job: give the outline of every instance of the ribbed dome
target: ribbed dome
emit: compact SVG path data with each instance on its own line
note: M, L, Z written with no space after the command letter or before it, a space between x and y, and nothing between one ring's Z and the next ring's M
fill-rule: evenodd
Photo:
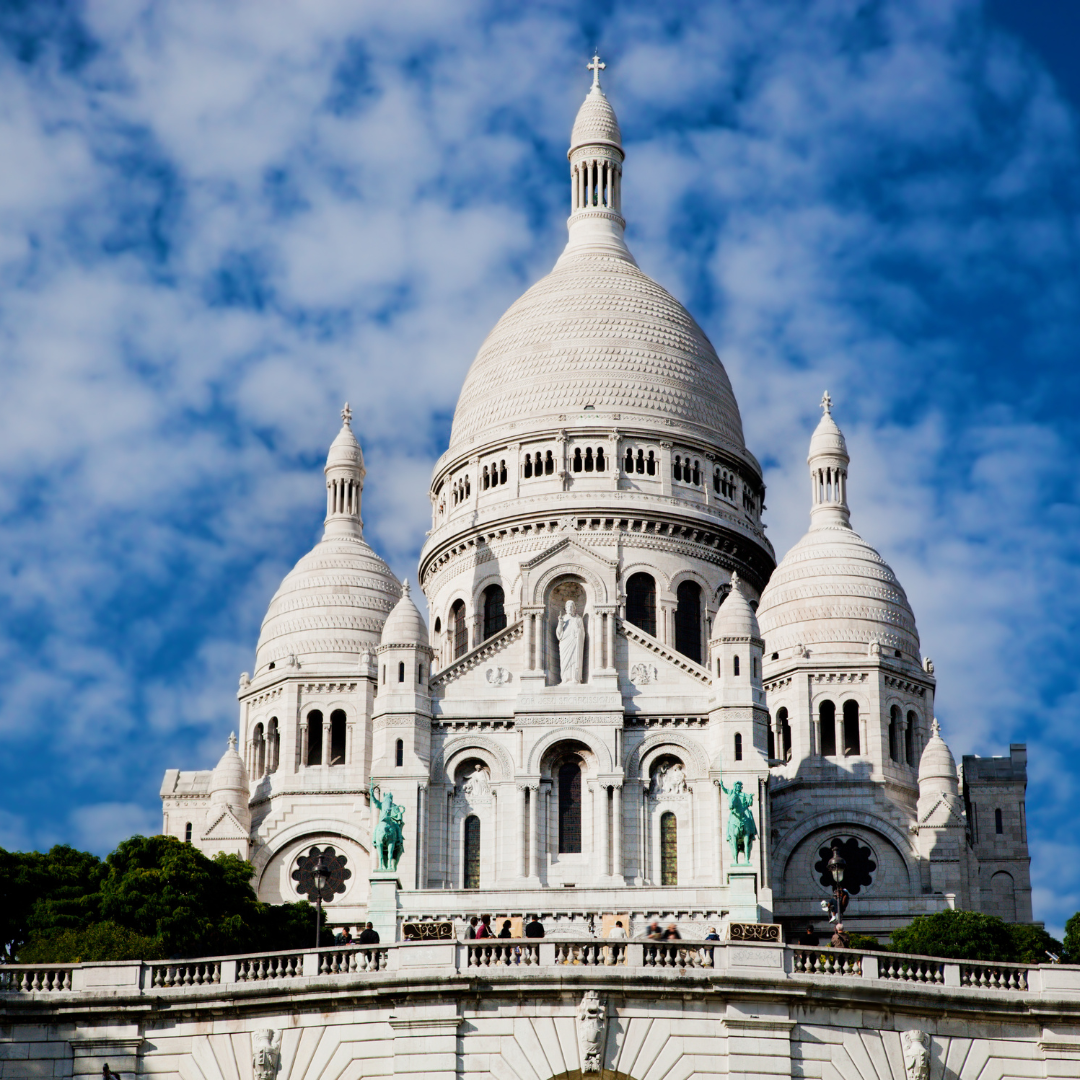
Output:
M561 415L591 406L599 413L619 412L624 423L641 417L660 423L689 426L741 454L745 450L741 419L728 376L713 347L686 309L628 259L588 252L568 251L545 278L536 283L503 315L481 347L467 375L455 413L450 443L452 454L512 419L518 432L557 424Z
M361 448L354 434L348 421L346 421L333 441L329 449L326 466L326 470L344 466L358 468L362 475L366 472ZM351 413L347 402L343 411L351 420Z
M932 724L932 734L925 747L920 759L918 777L920 785L933 780L947 781L952 790L958 790L958 780L955 760L948 746L941 736L939 722L935 719Z
M607 143L621 146L621 133L615 112L607 98L599 87L594 87L587 96L579 110L572 130L570 151L584 144Z
M248 800L248 779L243 761L236 748L236 736L232 733L227 749L212 772L209 787L211 806L245 806Z
M387 617L401 594L401 587L385 562L359 536L337 536L325 539L299 561L283 581L268 607L257 648L256 674L263 674L271 661L279 668L293 655L308 672L339 671L344 666L355 668L362 652L377 646Z
M822 416L812 436L809 449L808 461L823 455L832 456L848 457L846 442L842 432L830 413L826 411Z
M743 591L742 584L737 573L732 573L731 589L715 614L711 637L714 640L733 637L760 639L759 625L754 613Z
M887 562L864 540L848 527L836 525L812 529L789 551L774 572L760 599L757 616L768 654L802 644L818 655L866 657L871 642L877 642L886 656L899 648L906 659L918 663L919 641L914 617L905 593Z
M427 628L422 616L411 597L407 579L404 584L402 596L389 615L383 629L381 643L385 645L419 645L426 646L428 642Z

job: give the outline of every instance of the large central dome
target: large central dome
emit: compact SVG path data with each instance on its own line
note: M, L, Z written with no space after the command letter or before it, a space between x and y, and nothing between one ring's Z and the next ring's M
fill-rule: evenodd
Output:
M745 450L741 420L728 375L708 339L684 307L625 256L585 248L566 252L551 273L528 290L502 317L483 344L467 375L456 409L450 444L452 452L478 439L512 417L520 428L590 406L598 412L620 412L626 420L640 417L692 427L741 454Z

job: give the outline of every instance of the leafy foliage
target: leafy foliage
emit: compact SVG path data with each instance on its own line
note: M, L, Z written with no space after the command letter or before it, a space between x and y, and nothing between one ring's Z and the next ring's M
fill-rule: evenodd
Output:
M67 962L207 956L263 950L307 948L314 944L315 912L307 902L273 906L259 902L251 885L253 865L234 855L219 854L211 860L191 845L169 836L134 837L121 843L105 861L67 847L58 847L46 854L0 852L0 924L6 961L63 963ZM319 943L332 944L332 934L325 928L325 912Z
M1026 963L1047 963L1046 949L1059 954L1061 945L1040 927L1024 924L1008 924L997 917L969 911L947 910L928 916L917 916L909 926L893 931L890 946L894 951L952 959Z
M883 947L875 936L866 934L853 932L848 935L850 944L850 948L866 951L882 951Z
M1069 918L1065 925L1062 960L1067 963L1074 964L1080 964L1080 911Z

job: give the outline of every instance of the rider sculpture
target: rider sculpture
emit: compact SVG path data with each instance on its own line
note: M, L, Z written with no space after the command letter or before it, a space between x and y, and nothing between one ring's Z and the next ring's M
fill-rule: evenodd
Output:
M753 839L758 833L751 808L754 798L753 794L744 794L742 781L735 781L730 792L720 780L720 788L728 797L728 812L727 837L735 863L749 863Z
M371 803L379 812L373 836L378 871L396 871L404 848L404 807L394 803L392 794L388 792L380 799L381 792L372 777L369 783Z

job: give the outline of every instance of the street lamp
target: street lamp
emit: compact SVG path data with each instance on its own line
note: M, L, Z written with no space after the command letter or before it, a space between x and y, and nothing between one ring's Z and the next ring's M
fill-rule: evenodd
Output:
M323 854L319 854L312 870L313 883L316 890L317 905L316 936L315 947L318 948L320 943L321 919L323 891L328 883L330 875L330 869Z
M843 891L841 887L846 867L846 860L841 856L838 844L834 842L830 859L827 866L834 883L836 904L836 916L837 922L841 921L843 912L842 901Z

